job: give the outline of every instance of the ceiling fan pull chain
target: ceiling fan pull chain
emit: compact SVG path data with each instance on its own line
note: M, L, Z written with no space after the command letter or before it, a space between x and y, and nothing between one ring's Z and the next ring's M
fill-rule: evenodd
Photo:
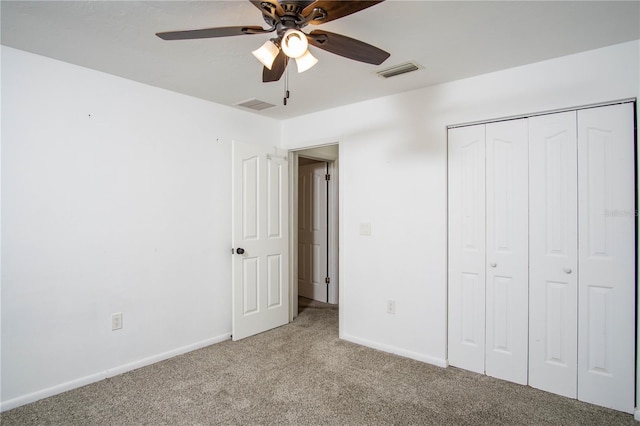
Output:
M283 103L286 107L287 103L287 99L290 97L290 93L288 89L288 67L285 69L284 82L285 88L284 86L285 91L283 101Z

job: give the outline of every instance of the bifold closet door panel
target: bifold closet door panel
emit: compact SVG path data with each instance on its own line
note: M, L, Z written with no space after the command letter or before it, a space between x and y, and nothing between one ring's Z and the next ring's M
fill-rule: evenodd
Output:
M487 375L522 384L527 384L528 338L528 140L526 119L521 119L486 124L486 354L485 369Z
M576 111L533 117L529 119L529 233L529 385L540 389L573 398L577 397L577 290L578 275L577 252L577 156Z
M616 105L578 111L578 147L579 231L579 284L578 399L630 413L634 410L635 330L635 226L636 222L634 156L634 112L632 103Z
M474 126L450 129L448 133L448 158L449 264L448 276L449 290L448 358L450 365L484 374L485 346L485 125Z

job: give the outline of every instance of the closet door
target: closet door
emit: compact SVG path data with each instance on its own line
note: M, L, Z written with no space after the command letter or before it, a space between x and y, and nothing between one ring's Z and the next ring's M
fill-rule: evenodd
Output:
M486 374L495 377L522 384L527 384L528 335L528 155L527 119L521 119L486 124L486 306Z
M449 303L448 358L451 365L484 374L485 348L485 161L485 125L474 126L450 129L448 135L448 172L449 250Z
M579 271L578 399L630 413L634 410L635 325L635 226L636 220L634 163L633 104L624 104L578 111L578 137L579 241Z
M561 395L575 398L577 393L577 284L578 280L577 249L577 168L576 111L529 118L529 230L530 234L529 319L529 384L534 387Z

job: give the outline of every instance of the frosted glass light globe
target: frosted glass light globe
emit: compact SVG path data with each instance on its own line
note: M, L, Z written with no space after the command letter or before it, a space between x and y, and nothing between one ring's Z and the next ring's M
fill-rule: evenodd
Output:
M287 30L284 35L282 41L282 49L287 56L291 58L297 58L303 56L307 50L308 46L308 42L305 34L300 31L296 30Z

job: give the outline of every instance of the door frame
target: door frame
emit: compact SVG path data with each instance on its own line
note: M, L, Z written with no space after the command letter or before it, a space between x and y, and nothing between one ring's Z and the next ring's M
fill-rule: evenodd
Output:
M319 145L289 150L288 154L289 162L289 281L290 288L289 293L290 298L289 305L289 320L293 321L298 315L298 242L298 177L299 157L302 156L328 163L331 178L329 182L328 195L329 210L328 215L328 266L332 284L329 288L329 301L340 305L339 264L339 166L339 157L323 151L323 147L335 145L339 146L338 142Z

